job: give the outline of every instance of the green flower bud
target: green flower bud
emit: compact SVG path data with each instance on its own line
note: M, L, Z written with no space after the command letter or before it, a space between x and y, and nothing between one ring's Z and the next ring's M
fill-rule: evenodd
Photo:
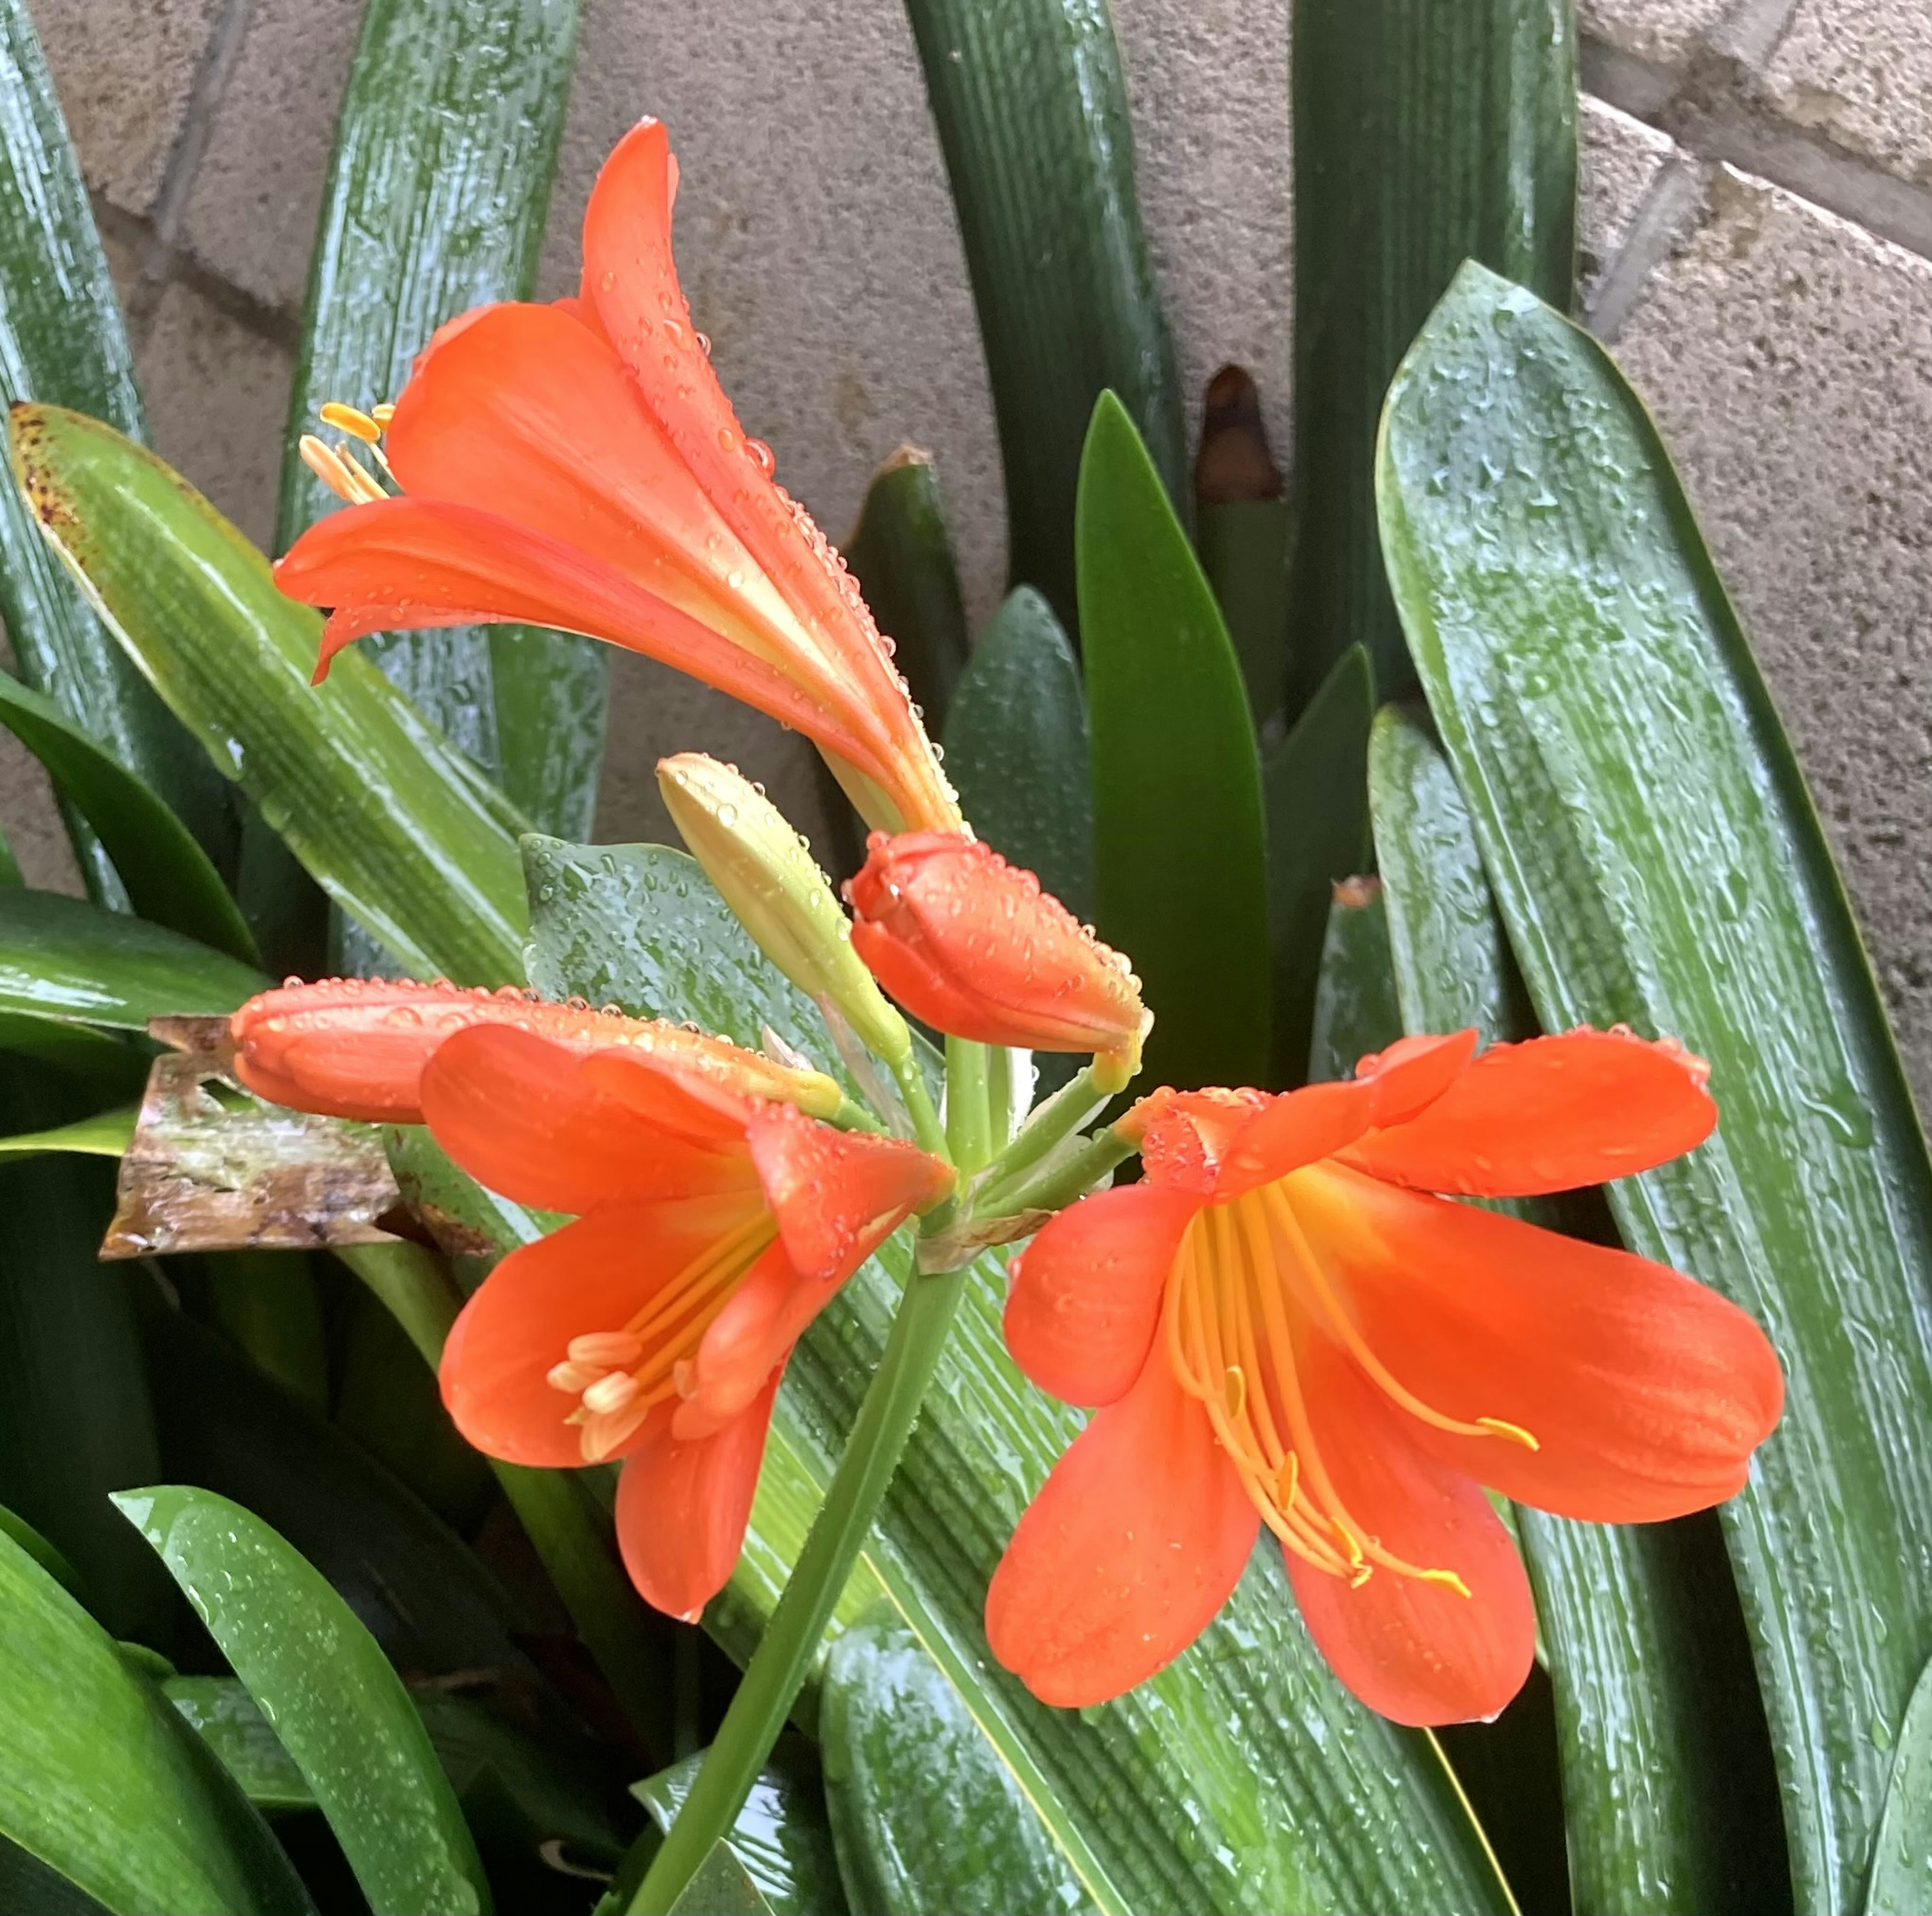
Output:
M665 805L686 843L738 920L784 974L815 1001L834 1006L870 1049L890 1063L902 1062L910 1050L910 1030L851 946L849 922L806 842L760 790L732 768L701 754L686 752L659 760L657 777Z

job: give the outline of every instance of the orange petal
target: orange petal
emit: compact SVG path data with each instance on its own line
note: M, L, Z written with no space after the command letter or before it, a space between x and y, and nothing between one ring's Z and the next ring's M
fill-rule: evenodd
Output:
M837 1285L800 1276L781 1242L768 1246L704 1333L694 1360L692 1389L673 1420L672 1435L682 1440L706 1435L741 1414L775 1371L782 1367L799 1337L836 1291Z
M648 1085L652 1096L615 1096L586 1080L583 1060L530 1033L498 1027L461 1031L442 1045L422 1076L424 1114L440 1145L472 1177L518 1203L578 1213L609 1202L740 1191L756 1198L755 1173L743 1141L742 1126L692 1096L668 1077L625 1060Z
M762 1392L740 1415L710 1435L684 1442L664 1435L638 1447L626 1459L619 1483L615 1514L620 1549L632 1581L646 1601L662 1612L694 1622L705 1605L728 1581L742 1549L781 1373L775 1371Z
M1436 1410L1457 1420L1498 1419L1531 1432L1540 1447L1533 1452L1505 1438L1460 1438L1418 1424L1416 1441L1510 1498L1570 1517L1604 1522L1654 1522L1719 1503L1743 1486L1751 1452L1774 1429L1782 1408L1783 1378L1772 1345L1746 1313L1687 1276L1622 1252L1586 1243L1483 1210L1386 1184L1339 1166L1323 1166L1294 1180L1291 1200L1313 1244L1338 1273L1367 1343L1398 1381Z
M1112 1699L1154 1675L1185 1649L1214 1617L1238 1581L1252 1550L1260 1522L1198 1402L1184 1393L1158 1346L1125 1398L1095 1414L1024 1514L988 1590L986 1621L988 1643L997 1658L1045 1703L1082 1708Z
M1582 1030L1491 1048L1417 1117L1358 1141L1346 1154L1347 1161L1382 1178L1431 1191L1484 1196L1524 1196L1600 1183L1660 1165L1696 1147L1715 1127L1718 1109L1704 1087L1702 1064L1674 1044L1649 1044L1624 1033Z
M547 1372L564 1359L572 1337L622 1327L653 1295L725 1234L758 1213L758 1198L742 1195L681 1201L614 1205L512 1253L496 1268L464 1307L447 1339L440 1371L443 1401L464 1438L485 1453L514 1463L564 1468L582 1465L579 1428L565 1421L578 1401L548 1384Z
M706 682L806 734L872 772L880 762L826 706L778 670L608 565L573 546L493 512L452 502L401 497L336 511L304 533L274 569L277 586L290 598L334 609L324 633L317 676L343 647L370 632L506 621L532 623L585 634L647 655Z
M1425 1453L1411 1441L1414 1426L1327 1339L1316 1336L1298 1348L1298 1365L1311 1426L1334 1488L1352 1517L1386 1549L1420 1568L1454 1572L1469 1594L1378 1567L1358 1587L1287 1553L1288 1574L1311 1638L1342 1682L1368 1707L1402 1724L1427 1726L1495 1717L1520 1690L1533 1660L1535 1623L1528 1581L1510 1537L1475 1481Z
M427 358L400 397L386 441L392 467L407 494L485 509L590 554L785 671L788 653L807 642L640 401L635 384L606 340L569 313L551 306L508 304L488 309Z
M1249 1125L1276 1101L1260 1090L1217 1089L1180 1092L1165 1087L1139 1099L1114 1126L1121 1136L1138 1141L1148 1180L1158 1186L1214 1196L1227 1151Z
M693 475L805 631L816 634L835 670L878 720L880 738L890 741L892 767L880 781L910 826L957 829L958 813L910 710L908 696L856 587L806 514L772 482L769 452L746 437L700 344L676 272L671 249L671 210L676 176L664 127L646 119L625 136L604 165L585 211L583 284L608 337L628 364L646 401Z
M1167 1276L1187 1225L1201 1207L1195 1196L1143 1182L1091 1195L1048 1222L1017 1260L1004 1318L1006 1339L1015 1362L1034 1383L1066 1402L1085 1405L1109 1405L1124 1396L1139 1375L1154 1339Z
M801 1274L824 1283L836 1283L851 1274L913 1212L940 1196L952 1181L950 1168L911 1144L860 1132L846 1132L812 1120L790 1106L769 1104L751 1119L746 1132L750 1151L790 1261Z

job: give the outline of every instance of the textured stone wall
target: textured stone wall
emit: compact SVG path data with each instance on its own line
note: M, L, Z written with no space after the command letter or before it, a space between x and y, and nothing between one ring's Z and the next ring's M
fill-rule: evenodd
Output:
M1583 238L1586 313L1647 396L1686 472L1837 843L1922 1095L1932 1105L1932 891L1923 878L1932 810L1932 11L1922 0L1582 0L1586 101ZM976 616L997 602L1004 567L1000 477L970 298L900 0L712 0L697 13L627 0L586 0L585 31L543 272L550 292L574 274L577 224L598 160L625 126L648 110L669 121L683 162L678 241L687 287L741 412L835 538L850 522L872 466L904 438L935 451ZM32 0L128 307L158 447L258 538L268 536L294 335L335 109L361 0ZM1190 388L1231 357L1261 379L1279 445L1286 445L1292 223L1287 179L1288 0L1114 0L1135 105L1144 211ZM808 829L818 822L808 767L796 740L643 661L621 659L600 828L605 838L662 835L650 767L664 748L704 745L758 770ZM16 835L35 875L58 882L58 835L46 826ZM16 757L0 763L12 832L32 779Z

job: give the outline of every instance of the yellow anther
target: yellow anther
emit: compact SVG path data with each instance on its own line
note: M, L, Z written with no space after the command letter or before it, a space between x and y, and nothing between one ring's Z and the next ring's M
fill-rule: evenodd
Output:
M374 445L381 438L383 427L374 416L352 406L332 400L319 408L319 416L324 423L367 443Z
M350 457L332 448L313 435L304 435L298 442L298 450L304 462L339 498L352 505L370 502L388 496L374 479Z
M1475 1420L1483 1429L1516 1443L1533 1453L1540 1450L1540 1443L1534 1435L1522 1427L1502 1420L1488 1417L1480 1417Z
M1283 1460L1276 1474L1276 1495L1283 1511L1293 1508L1298 1493L1299 1477L1299 1460L1296 1453L1291 1450Z
M1471 1600L1472 1594L1466 1583L1456 1573L1443 1569L1428 1569L1414 1573L1418 1580L1452 1590L1466 1600Z
M639 1381L629 1372L612 1372L602 1377L583 1392L583 1406L596 1417L608 1416L627 1408L640 1394Z
M1227 1414L1231 1420L1240 1419L1245 1407L1246 1396L1246 1375L1239 1365L1228 1365L1224 1373L1224 1398Z
M370 409L370 417L380 427L386 430L393 419L397 409L394 403L385 402L374 406Z

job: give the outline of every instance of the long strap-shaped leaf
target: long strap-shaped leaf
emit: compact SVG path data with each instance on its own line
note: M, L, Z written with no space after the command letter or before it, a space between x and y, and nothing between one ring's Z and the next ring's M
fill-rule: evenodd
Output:
M1039 587L1070 633L1076 630L1072 537L1073 504L1083 442L1095 400L1104 389L1118 394L1145 440L1171 499L1186 506L1184 411L1174 360L1141 226L1126 88L1106 0L906 0L947 166L975 298L998 423L1008 506L1011 583Z
M1376 421L1390 376L1462 259L1475 257L1567 306L1572 284L1576 166L1575 40L1571 0L1294 0L1293 22L1296 541L1291 589L1290 717L1350 643L1366 646L1384 695L1400 694L1413 684L1376 540L1372 482Z
M23 0L0 0L0 403L35 400L74 407L143 438L146 427L130 350L83 184ZM235 849L234 821L223 784L103 627L37 535L32 512L9 487L0 499L0 610L23 675L162 798L222 869L230 869ZM112 863L76 814L70 814L86 882L95 897L121 899Z
M1800 773L1656 430L1601 348L1526 292L1470 265L1434 314L1390 391L1378 483L1391 584L1517 957L1545 1025L1616 1022L1678 1035L1710 1060L1721 1131L1690 1158L1611 1188L1626 1241L1712 1283L1754 1312L1778 1345L1790 1380L1786 1417L1724 1516L1778 1759L1799 1909L1833 1911L1858 1906L1892 1743L1932 1640L1932 1587L1922 1567L1932 1517L1932 1172L1864 952Z
M966 1292L949 1346L859 1576L844 1593L842 1624L882 1594L958 1691L964 1709L1018 1786L1006 1800L1030 1805L1059 1867L1040 1890L1043 1908L1068 1879L1099 1909L1444 1911L1505 1908L1508 1897L1434 1751L1354 1704L1319 1661L1295 1615L1278 1550L1262 1548L1231 1606L1196 1648L1148 1684L1106 1708L1076 1714L1046 1709L990 1663L981 1621L986 1582L1024 1503L1078 1428L1079 1419L1027 1385L1005 1354L996 1264L989 1258ZM757 952L686 856L658 847L574 848L538 842L529 848L534 910L530 975L542 990L701 1023L746 1042L768 1028L808 1054L829 1061L830 1040L809 1005ZM728 1618L766 1615L881 1348L910 1262L899 1244L845 1286L794 1354L773 1425L774 1440ZM773 1470L787 1473L798 1496L782 1537L764 1528Z
M371 0L345 92L311 271L308 313L292 398L278 536L284 545L337 502L296 454L297 437L317 430L316 408L332 399L364 407L394 397L436 327L470 307L530 293L567 100L578 13L577 0ZM400 634L372 643L371 652L428 717L502 784L512 800L544 829L587 834L602 763L608 653L593 640L507 627Z
M1574 1524L1523 1507L1516 1526L1534 1588L1555 1697L1571 1886L1580 1912L1742 1911L1775 1905L1782 1859L1766 1857L1748 1826L1767 1753L1747 1659L1728 1655L1741 1633L1735 1597L1717 1549L1706 1550L1706 1520L1622 1528ZM1402 1024L1413 1033L1478 1027L1485 1044L1533 1036L1536 1023L1512 965L1466 805L1441 751L1417 721L1390 706L1377 718L1370 745L1370 790ZM1539 1199L1507 1207L1535 1223L1561 1226L1558 1207Z
M460 756L366 658L346 653L320 688L308 685L320 638L320 620L277 592L266 562L241 535L166 466L106 426L53 407L18 407L11 423L15 472L47 534L116 635L220 769L242 787L329 895L420 973L484 984L518 981L524 911L512 829L503 808Z

